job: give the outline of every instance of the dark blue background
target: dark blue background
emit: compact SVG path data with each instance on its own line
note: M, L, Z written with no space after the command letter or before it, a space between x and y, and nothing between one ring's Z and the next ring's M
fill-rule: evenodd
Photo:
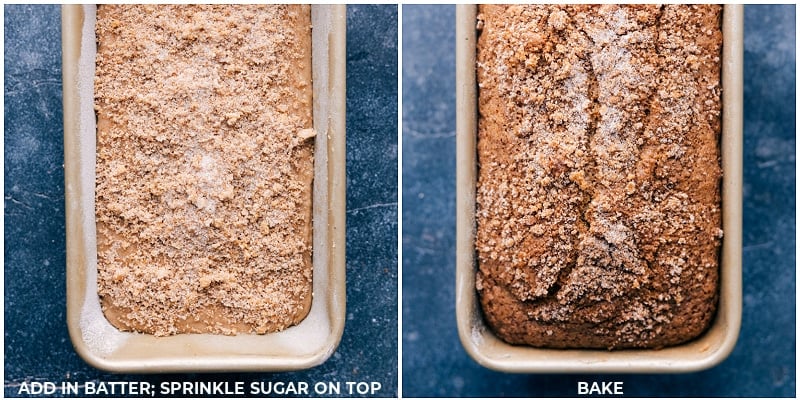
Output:
M577 396L577 380L623 380L627 396L728 396L769 397L795 396L795 309L796 235L795 118L795 6L745 6L744 119L744 194L743 247L744 309L740 339L731 356L718 367L699 373L676 375L514 375L495 372L479 366L463 351L457 335L455 320L455 125L454 6L403 5L403 236L403 397L495 397Z
M397 6L348 6L347 18L347 320L341 344L333 356L323 365L304 372L268 374L120 375L105 373L86 365L73 350L65 324L65 250L61 73L60 6L6 5L4 9L5 45L5 133L4 207L5 225L4 281L5 285L5 396L16 396L22 381L105 381L142 380L156 383L165 380L232 381L305 381L311 383L322 381L378 381L384 386L379 396L396 397L397 390Z

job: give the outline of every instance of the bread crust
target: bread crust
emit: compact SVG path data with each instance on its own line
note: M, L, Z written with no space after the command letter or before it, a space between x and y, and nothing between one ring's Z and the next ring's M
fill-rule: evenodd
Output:
M706 331L716 311L719 249L722 235L720 219L720 54L722 42L720 6L654 5L632 6L608 5L481 5L478 18L477 71L479 95L478 164L476 253L478 258L477 287L486 320L498 336L509 343L556 348L658 348L686 342Z

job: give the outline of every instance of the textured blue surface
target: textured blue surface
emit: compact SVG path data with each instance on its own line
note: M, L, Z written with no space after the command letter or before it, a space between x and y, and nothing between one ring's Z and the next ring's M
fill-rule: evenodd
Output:
M463 351L457 335L454 312L455 230L455 155L454 6L403 5L403 335L403 396L408 397L499 397L576 397L578 380L623 380L625 396L699 396L794 397L796 392L795 372L795 264L796 188L795 165L796 131L795 100L795 6L745 6L744 222L743 250L744 306L741 336L731 356L717 367L699 373L675 375L514 375L495 372L479 366Z
M101 372L85 364L73 350L65 323L65 262L60 12L59 6L6 5L4 11L5 43L5 133L5 189L4 193L5 237L4 271L5 285L5 396L17 396L20 383L34 381L106 381L141 380L156 383L167 380L212 381L317 382L374 381L382 383L381 397L395 397L397 389L397 6L348 6L347 22L347 321L340 347L327 362L311 370L291 373L259 374L120 375Z

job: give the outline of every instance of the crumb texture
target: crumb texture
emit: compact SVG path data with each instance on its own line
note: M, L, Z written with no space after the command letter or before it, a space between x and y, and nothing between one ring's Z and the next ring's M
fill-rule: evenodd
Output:
M311 303L311 184L313 176L313 133L311 115L311 86L310 7L298 5L224 6L179 5L105 5L98 7L95 106L97 118L96 213L98 244L98 290L106 317L118 328L163 336L187 332L238 333L263 333L281 330L305 318Z
M720 98L721 6L654 5L632 6L610 5L482 5L478 17L477 72L479 92L477 219L476 248L479 268L476 283L486 318L498 336L511 343L560 348L658 348L685 342L701 334L710 323L716 309L720 228Z

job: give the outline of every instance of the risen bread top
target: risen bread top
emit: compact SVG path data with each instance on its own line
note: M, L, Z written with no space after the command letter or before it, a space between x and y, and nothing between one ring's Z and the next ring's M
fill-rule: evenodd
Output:
M508 342L548 347L620 348L633 347L660 347L686 342L707 328L716 308L720 226L720 51L722 43L719 6L518 5L508 6L480 6L477 74L479 89L477 223L478 289L486 318L499 336Z

